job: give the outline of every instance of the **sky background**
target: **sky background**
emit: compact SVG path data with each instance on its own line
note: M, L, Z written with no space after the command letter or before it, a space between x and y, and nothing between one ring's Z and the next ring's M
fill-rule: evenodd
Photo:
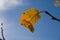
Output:
M30 8L37 8L39 11L46 10L59 19L60 19L60 7L56 6L55 7L54 0L0 0L0 23L4 23L3 30L4 28L4 36L6 40L60 40L60 22L52 20L51 21L51 17L50 17L44 13L42 13L42 16L40 20L39 18L39 21L35 24L34 29L35 29L34 33L29 32L24 26L20 25L19 21L20 23L20 18L21 16L24 12L25 11ZM0 38L3 38L1 36L1 32L0 34ZM0 26L1 28L1 24ZM1 31L1 30L0 29L0 31Z

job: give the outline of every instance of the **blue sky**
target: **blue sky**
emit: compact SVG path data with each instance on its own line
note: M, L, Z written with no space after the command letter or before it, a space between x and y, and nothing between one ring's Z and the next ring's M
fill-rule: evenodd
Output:
M24 26L20 25L19 20L20 20L20 16L24 13L23 12L30 8L37 8L39 11L46 10L56 17L60 19L60 7L57 6L57 8L54 4L54 1L52 0L44 0L46 1L42 0L7 0L3 1L5 0L0 0L1 1L0 6L0 23L3 22L4 24L3 28L4 30L4 35L6 40L60 40L60 22L52 20L51 21L51 17L50 17L44 13L42 13L42 16L40 20L39 18L39 21L35 24L34 29L35 29L34 33L29 32ZM1 28L1 24L0 26ZM1 34L0 36L1 38Z

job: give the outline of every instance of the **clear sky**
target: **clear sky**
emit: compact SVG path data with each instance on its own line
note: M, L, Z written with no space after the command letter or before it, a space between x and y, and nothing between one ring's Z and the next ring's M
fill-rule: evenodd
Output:
M51 21L51 17L50 17L44 13L42 13L42 16L40 20L39 18L39 21L35 24L34 29L35 29L34 33L29 32L24 26L20 25L19 21L20 19L20 17L24 12L25 11L30 8L37 8L39 11L46 10L59 19L60 19L60 7L54 5L54 0L0 0L0 23L3 22L4 24L3 28L4 30L4 36L6 40L60 40L60 22L52 20ZM1 38L1 34L0 32L0 36ZM0 26L1 28L1 24Z

